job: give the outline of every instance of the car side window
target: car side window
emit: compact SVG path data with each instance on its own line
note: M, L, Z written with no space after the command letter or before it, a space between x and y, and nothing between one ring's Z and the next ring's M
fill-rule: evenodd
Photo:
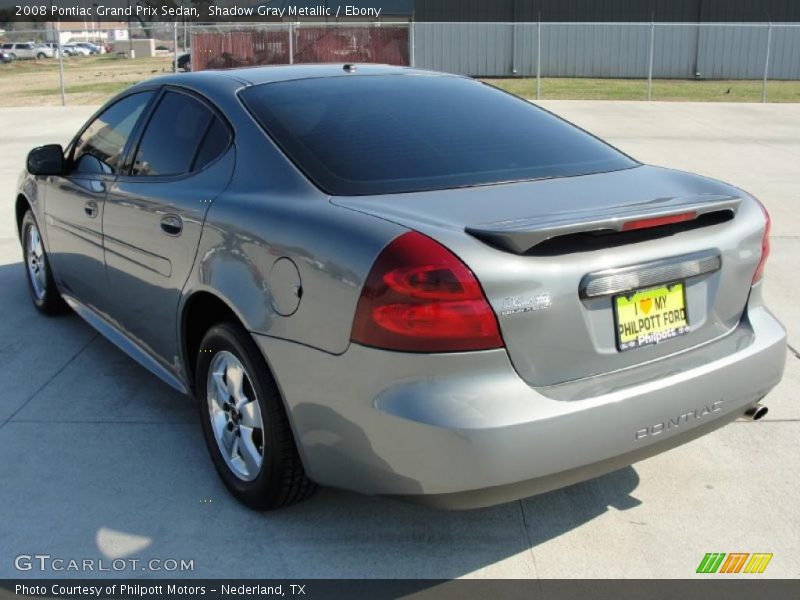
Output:
M230 143L230 134L227 128L218 117L214 117L202 141L195 158L192 170L200 170L212 162L224 152L228 147Z
M142 137L133 165L132 174L140 176L169 176L185 174L202 168L220 155L229 145L229 134L226 128L208 107L198 100L184 93L168 91L164 95L155 110Z
M124 149L136 123L153 95L151 90L130 95L109 107L85 129L75 143L72 154L73 173L86 174L117 173L122 164Z

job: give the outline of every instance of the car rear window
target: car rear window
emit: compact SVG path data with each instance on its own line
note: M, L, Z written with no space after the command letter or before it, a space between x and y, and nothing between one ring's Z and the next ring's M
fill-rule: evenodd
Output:
M288 156L319 187L332 195L368 195L421 191L536 179L589 174L630 168L639 164L592 136L528 102L464 77L421 75L355 75L288 81L258 85L242 90L240 97L263 127Z

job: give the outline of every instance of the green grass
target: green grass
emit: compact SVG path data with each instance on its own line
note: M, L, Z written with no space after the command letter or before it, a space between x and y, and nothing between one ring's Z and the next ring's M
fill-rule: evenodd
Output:
M133 83L170 71L172 67L171 57L138 58L131 60L110 54L100 56L67 58L64 62L64 76L67 94L80 94L66 101L84 103L99 103ZM60 102L60 89L57 60L48 59L40 61L19 61L6 65L0 65L0 95L7 105L25 105L29 100L41 104L56 104ZM705 81L658 79L653 82L652 99L664 101L735 102L761 102L762 82L747 80ZM647 99L647 80L641 79L543 78L541 82L541 99L643 100ZM483 80L527 99L537 99L536 78L497 78ZM800 81L776 81L768 81L767 96L769 102L800 102Z
M101 82L97 83L91 83L65 86L65 94L86 93L96 93L105 94L111 96L129 87L134 84L127 82ZM60 98L61 90L59 86L55 88L50 88L31 90L28 94L34 96L45 96L52 95Z
M114 54L88 57L72 57L64 60L64 81L68 104L100 104L118 92L137 82L172 71L172 60L168 57L160 57L132 59L120 58ZM5 106L50 105L60 104L60 85L59 65L57 59L17 61L0 67L0 96Z
M4 65L0 69L0 77L11 77L24 74L58 71L59 67L59 61L55 59L31 60L22 60L20 59ZM108 64L107 59L118 60L116 56L105 55L103 56L71 57L65 57L64 62L65 71L80 71L89 70Z
M696 81L690 80L660 80L653 80L652 100L667 101L732 102L760 102L762 95L762 81L745 80ZM541 83L541 99L641 100L647 100L647 80L634 79L542 78ZM501 79L482 79L486 82L524 98L535 99L537 94L536 78L503 78ZM776 81L767 82L767 99L771 102L800 102L800 81Z

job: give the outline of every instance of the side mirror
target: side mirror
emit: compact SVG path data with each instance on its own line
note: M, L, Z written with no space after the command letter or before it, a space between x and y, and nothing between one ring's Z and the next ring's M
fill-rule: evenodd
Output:
M57 144L51 144L35 148L28 154L27 161L27 168L28 172L34 175L61 175L64 171L64 157L62 145Z

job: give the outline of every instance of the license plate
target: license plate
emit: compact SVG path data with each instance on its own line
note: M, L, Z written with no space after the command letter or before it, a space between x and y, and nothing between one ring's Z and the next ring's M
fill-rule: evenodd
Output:
M659 343L688 332L689 328L686 308L684 283L680 282L639 290L628 294L615 296L613 300L618 349L622 351Z

